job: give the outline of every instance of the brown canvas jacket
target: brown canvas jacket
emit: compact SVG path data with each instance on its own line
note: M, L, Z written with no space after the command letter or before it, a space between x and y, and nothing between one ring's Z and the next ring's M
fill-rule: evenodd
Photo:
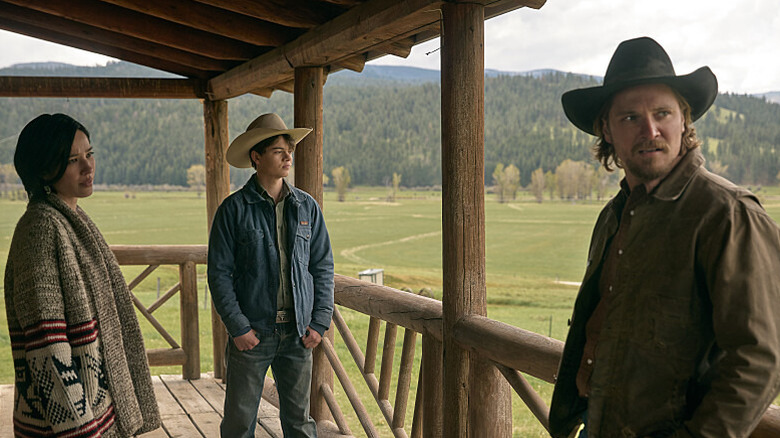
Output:
M597 287L602 260L610 241L618 229L619 211L627 196L623 190L602 210L592 237L585 277L577 298L551 404L550 429L552 437L571 437L587 407L589 437L696 437L709 438L748 437L780 389L780 231L753 194L707 171L700 151L689 152L643 204L635 206L626 243L619 257L615 282L597 347L589 399L579 397L575 382L585 340L585 325L599 300Z

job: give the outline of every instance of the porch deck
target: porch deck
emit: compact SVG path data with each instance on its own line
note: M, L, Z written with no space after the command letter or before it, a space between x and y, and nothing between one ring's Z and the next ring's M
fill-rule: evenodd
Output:
M194 437L213 438L219 437L219 427L223 412L223 403L225 394L224 385L210 374L203 374L200 380L183 380L180 375L171 375L153 376L154 387L164 427L140 436L143 438ZM277 408L264 398L261 403L258 414L258 426L255 433L255 438L283 438ZM13 385L0 385L0 436L5 437L13 436L12 423ZM335 424L327 421L318 423L318 434L322 437L341 437Z

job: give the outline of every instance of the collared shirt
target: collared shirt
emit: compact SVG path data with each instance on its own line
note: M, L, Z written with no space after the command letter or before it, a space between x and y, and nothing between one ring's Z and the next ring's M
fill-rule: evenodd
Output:
M273 205L275 205L276 227L276 248L279 256L280 282L277 294L277 310L289 310L294 308L290 278L290 264L285 243L287 238L287 229L284 216L285 201L290 194L290 191L285 181L283 181L279 203L277 202L258 181L257 186L261 195Z
M621 188L626 195L628 199L620 198L615 204L616 217L620 218L618 232L607 245L606 254L599 279L598 290L600 294L599 303L588 321L586 325L586 339L579 371L577 375L577 385L580 396L587 397L590 384L590 379L596 359L595 353L598 340L610 299L618 274L617 269L618 261L623 253L623 249L627 243L626 239L631 226L636 207L649 199L644 184L639 184L632 191L624 179L621 183Z

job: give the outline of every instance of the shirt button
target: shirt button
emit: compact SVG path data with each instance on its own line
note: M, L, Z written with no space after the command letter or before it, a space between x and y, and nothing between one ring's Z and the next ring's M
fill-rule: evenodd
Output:
M632 210L629 212L630 216L634 216L635 212L636 211Z
M618 252L619 255L622 255L623 254L623 250L621 249L619 249Z
M593 361L592 359L587 359L587 363L588 365L592 365Z
M613 286L610 285L608 289L610 292L613 290Z

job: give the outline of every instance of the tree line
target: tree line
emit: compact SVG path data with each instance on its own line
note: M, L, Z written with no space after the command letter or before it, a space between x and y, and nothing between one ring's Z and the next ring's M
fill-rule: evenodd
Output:
M437 186L441 184L441 105L439 84L380 79L342 80L337 73L329 78L325 88L323 109L324 173L330 176L337 167L347 170L352 184L414 187ZM187 186L190 166L204 164L203 109L197 100L2 98L0 102L0 164L12 163L17 134L29 120L42 113L64 112L73 116L89 129L98 161L97 184L135 185L142 184ZM598 85L597 79L574 74L554 72L540 76L500 76L485 79L485 184L494 184L493 171L499 164L517 173L519 187L539 186L544 180L548 191L551 177L542 178L538 175L556 174L563 162L584 163L598 176L598 170L589 150L595 139L573 127L564 116L560 103L561 93L574 88ZM775 184L780 169L780 105L745 95L720 94L712 110L696 124L710 168L740 184ZM258 114L275 111L290 125L293 120L292 95L278 91L269 99L249 95L231 99L229 107L229 136L235 139ZM242 185L252 171L231 168L231 183ZM403 179L394 182L394 173Z

